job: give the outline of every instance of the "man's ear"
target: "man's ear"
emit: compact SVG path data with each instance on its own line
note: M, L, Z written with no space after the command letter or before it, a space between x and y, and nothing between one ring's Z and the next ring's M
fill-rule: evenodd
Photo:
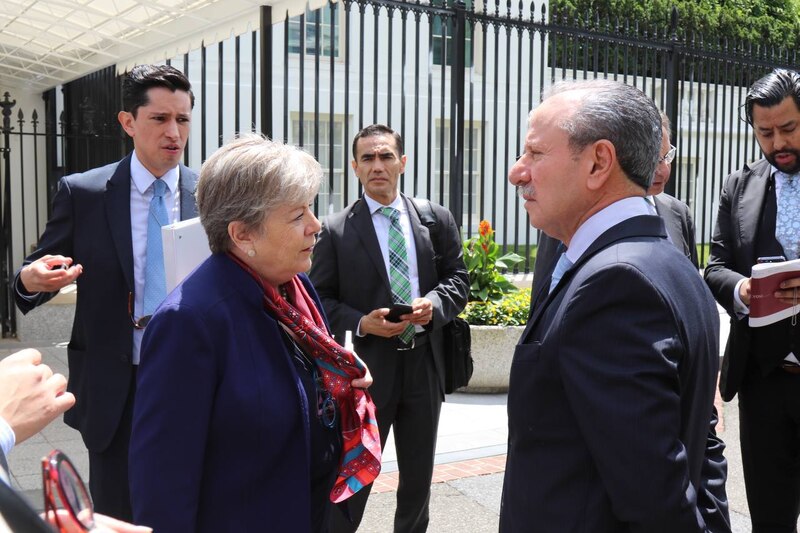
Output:
M617 163L616 151L613 143L605 139L602 139L594 142L591 146L587 148L587 156L589 159L590 171L587 180L587 187L591 190L598 190L603 187L611 174L614 167Z
M124 111L120 111L117 118L125 132L131 137L134 137L135 130L134 123L135 120L131 112Z

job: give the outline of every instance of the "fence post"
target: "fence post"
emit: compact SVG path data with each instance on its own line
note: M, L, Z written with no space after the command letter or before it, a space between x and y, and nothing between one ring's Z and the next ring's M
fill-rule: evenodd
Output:
M465 13L466 7L463 0L458 0L454 6L455 18L453 42L454 49L453 60L451 67L451 106L450 113L451 117L450 140L451 153L449 194L450 198L450 209L458 226L462 226L463 212L463 175L464 157L463 153L464 141L465 72L466 44L466 20ZM446 62L446 50L444 56Z
M679 100L679 78L678 73L682 49L677 36L678 12L676 6L673 5L670 20L670 36L671 46L670 50L667 54L666 67L666 78L665 82L666 94L666 112L671 124L670 138L671 144L675 144L677 140L677 127ZM670 178L665 187L665 192L674 196L676 188L676 170L677 164L672 164Z
M260 86L261 112L261 132L269 138L273 139L273 130L272 126L273 118L272 77L273 36L272 33L272 7L263 4L260 8Z
M0 275L0 318L2 322L2 337L4 338L16 335L16 315L11 287L12 250L11 243L11 219L10 182L11 178L10 145L10 134L12 130L10 120L12 109L16 104L15 100L10 100L10 94L5 91L3 101L0 101L0 106L2 110L2 130L4 144L0 150L3 155L3 186L0 195L0 204L2 211L3 228L0 234Z

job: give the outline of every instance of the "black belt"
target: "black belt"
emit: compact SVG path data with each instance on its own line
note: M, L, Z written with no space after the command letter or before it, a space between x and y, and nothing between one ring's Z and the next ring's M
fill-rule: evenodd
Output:
M410 344L399 343L398 351L407 351L419 348L428 344L429 342L429 337L428 332L423 331L416 333Z

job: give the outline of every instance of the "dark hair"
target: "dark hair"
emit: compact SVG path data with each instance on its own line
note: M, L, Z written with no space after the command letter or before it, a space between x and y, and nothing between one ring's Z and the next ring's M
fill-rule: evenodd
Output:
M792 97L796 107L800 110L800 74L792 70L776 69L755 82L749 90L744 102L746 122L752 126L752 116L753 106L770 107L780 104L788 97Z
M122 84L122 96L123 110L129 112L136 118L138 108L149 103L148 90L155 87L164 87L173 92L180 90L189 93L192 109L194 105L194 96L191 90L191 84L184 74L174 67L165 65L136 65L124 78Z
M393 135L395 142L398 152L398 156L402 156L404 153L404 144L403 139L399 133L385 125L379 124L374 124L364 128L355 135L352 146L353 160L357 159L356 149L358 141L362 138L383 135Z

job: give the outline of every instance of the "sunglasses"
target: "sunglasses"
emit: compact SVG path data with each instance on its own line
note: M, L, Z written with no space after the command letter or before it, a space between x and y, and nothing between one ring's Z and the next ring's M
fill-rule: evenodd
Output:
M85 485L74 466L64 453L58 450L53 450L50 454L42 459L42 474L45 517L52 517L59 532L74 531L74 525L62 523L62 517L67 515L85 531L89 531L95 527L92 501Z
M135 320L133 313L133 293L129 291L128 302L128 313L132 322L134 329L143 329L147 326L149 322L153 315L147 315Z

